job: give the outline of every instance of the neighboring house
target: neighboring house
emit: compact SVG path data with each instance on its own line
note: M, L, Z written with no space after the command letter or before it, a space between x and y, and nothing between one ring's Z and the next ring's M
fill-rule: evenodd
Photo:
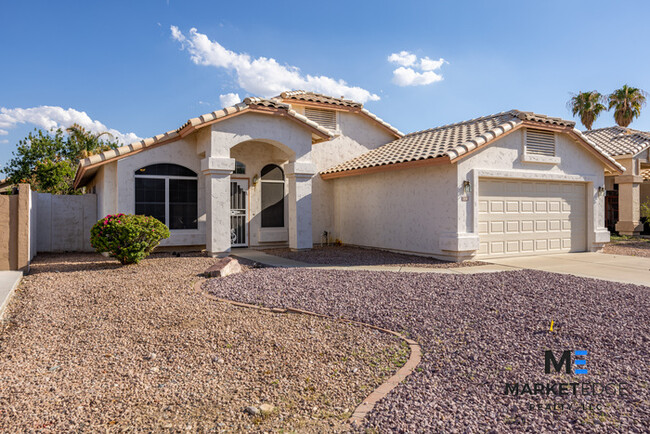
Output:
M618 176L612 173L606 173L605 181L607 190L606 207L606 226L612 231L616 231L623 235L637 235L643 230L643 226L640 222L640 204L650 200L650 178L649 174L650 166L650 133L635 130L619 126L610 127L582 132L585 136L604 150L626 169L625 174Z
M597 250L610 240L604 225L604 171L621 175L623 168L575 129L574 122L514 110L405 136L355 102L297 90L271 99L248 98L242 103L188 121L179 129L82 160L75 179L76 187L85 186L97 195L99 216L115 212L151 214L169 225L172 235L163 245L204 247L212 255L224 254L235 246L288 246L293 249L307 249L320 242L324 233L347 244L423 254L451 260Z

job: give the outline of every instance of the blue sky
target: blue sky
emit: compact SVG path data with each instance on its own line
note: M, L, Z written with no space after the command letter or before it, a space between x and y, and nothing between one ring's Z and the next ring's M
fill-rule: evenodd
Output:
M0 17L0 44L3 61L0 70L0 166L7 162L18 141L37 125L62 125L80 119L92 128L113 130L119 138L146 137L174 129L187 119L220 108L227 94L267 96L276 86L304 82L318 90L344 91L366 97L365 107L406 133L514 108L567 118L572 117L565 106L571 92L596 89L605 94L626 83L650 91L649 37L644 26L629 18L649 16L650 3L639 1L592 1L498 2L489 1L365 2L350 1L306 2L164 1L2 2ZM650 131L650 107L630 127ZM594 127L613 125L612 113L603 114ZM416 56L401 55L388 60L390 55L404 51Z

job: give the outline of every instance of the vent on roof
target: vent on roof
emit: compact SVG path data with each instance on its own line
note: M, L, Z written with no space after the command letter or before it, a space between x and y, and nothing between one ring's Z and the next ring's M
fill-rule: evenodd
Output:
M337 124L336 111L330 110L319 109L309 108L305 108L305 115L307 118L332 131L337 131Z
M552 132L542 130L530 129L526 129L525 138L525 154L531 154L555 157L555 134Z

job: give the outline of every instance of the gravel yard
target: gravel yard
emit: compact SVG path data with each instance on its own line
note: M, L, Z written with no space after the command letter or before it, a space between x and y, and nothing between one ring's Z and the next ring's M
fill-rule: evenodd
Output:
M638 240L622 241L617 241L609 243L604 247L603 252L611 254L625 255L642 257L646 257L650 258L650 239L636 239Z
M650 423L650 297L649 288L537 271L460 275L300 269L258 269L222 280L210 280L204 286L218 296L275 307L295 307L367 322L394 330L404 330L421 344L424 352L422 363L411 376L378 404L365 421L365 428L382 432L646 432ZM568 383L588 383L586 391L595 386L596 396L557 396L559 385L547 396L540 394L505 395L505 383L531 384ZM563 350L587 350L588 375L557 373L545 374L544 350L552 350L559 361ZM605 395L594 383L612 385ZM624 383L624 393L620 394L620 383ZM555 330L550 332L551 319Z
M155 254L138 265L122 267L115 261L96 254L40 255L32 265L33 273L25 277L9 307L7 320L0 331L0 432L56 432L143 431L147 432L264 431L293 430L317 432L347 430L345 419L366 396L405 361L408 351L397 338L370 329L303 315L284 315L236 307L216 301L202 291L196 291L191 284L215 259L184 254L181 258L166 254ZM268 415L248 415L244 410L248 405L259 409L265 403L275 407ZM244 272L252 276L261 269Z
M444 261L433 258L398 253L375 249L346 246L324 246L305 251L294 252L286 248L264 249L265 253L311 264L341 266L401 266L435 268L451 268L484 265L484 262L476 261L468 261L459 263Z

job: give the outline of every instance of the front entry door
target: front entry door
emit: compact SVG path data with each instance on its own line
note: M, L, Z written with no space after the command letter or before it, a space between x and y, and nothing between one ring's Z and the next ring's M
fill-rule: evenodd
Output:
M248 215L247 211L248 197L248 180L244 179L231 179L231 213L231 243L232 247L244 247L248 246Z

